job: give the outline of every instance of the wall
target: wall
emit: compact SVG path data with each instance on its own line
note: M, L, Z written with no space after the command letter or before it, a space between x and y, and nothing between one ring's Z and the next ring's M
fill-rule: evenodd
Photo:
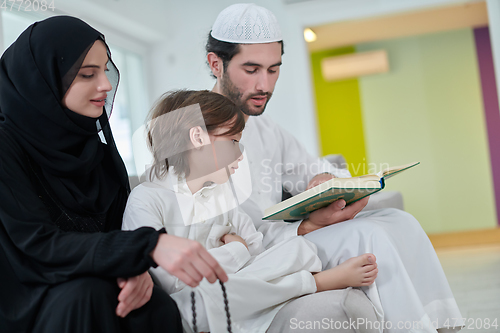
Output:
M403 192L407 209L416 216L426 231L431 233L496 227L496 218L488 146L474 38L472 29L455 31L361 45L357 47L358 52L382 48L387 50L390 56L391 71L387 74L362 77L360 81L368 160L377 163L386 162L397 165L416 160L423 162L411 175L405 175L390 181L389 188L400 188Z
M126 47L130 45L147 58L148 87L150 104L164 92L176 88L211 89L214 83L205 64L204 45L206 37L218 13L224 8L238 1L224 0L207 1L203 0L172 1L158 0L137 1L133 0L60 0L55 2L59 13L68 13L82 18L103 32L114 45ZM315 110L308 50L302 34L305 26L337 21L367 17L454 3L465 3L477 0L421 0L417 2L409 2L397 0L315 0L287 6L280 0L257 0L253 3L267 7L275 13L283 30L286 51L283 61L282 72L272 100L266 112L296 135L299 140L314 154L319 153Z
M355 51L360 52L383 49L389 53L390 73L359 77L359 96L354 96L351 103L357 105L361 101L362 126L353 127L352 137L365 137L367 161L372 165L399 165L420 160L421 165L405 174L394 178L387 182L387 188L401 191L404 197L405 209L417 218L427 233L447 232L495 227L497 223L487 136L474 36L471 29L454 31L357 45ZM323 92L325 99L339 92L339 84ZM318 108L319 118L323 112L344 112L341 110L327 110ZM337 114L330 114L333 119Z

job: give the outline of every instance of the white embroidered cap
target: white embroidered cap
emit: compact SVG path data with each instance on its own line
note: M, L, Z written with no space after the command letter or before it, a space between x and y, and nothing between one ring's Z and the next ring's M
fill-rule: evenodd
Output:
M224 9L218 16L212 28L211 34L213 38L222 41L233 43L251 44L258 43L268 43L282 41L282 34L276 18L272 12L265 8L252 4L234 4Z

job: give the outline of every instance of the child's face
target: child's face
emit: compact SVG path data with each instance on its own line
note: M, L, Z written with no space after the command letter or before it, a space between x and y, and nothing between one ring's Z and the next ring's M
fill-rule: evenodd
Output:
M190 179L199 179L203 178L204 181L211 181L220 184L227 182L230 175L235 173L239 163L243 158L241 145L239 143L241 136L241 132L234 135L218 135L227 132L230 128L226 127L222 127L209 134L205 131L198 131L191 140L195 148L191 151L190 166L191 172Z
M229 129L227 128L220 128L209 136L212 144L213 156L214 156L217 170L213 175L210 180L220 184L227 182L230 175L234 174L238 166L239 162L243 159L242 148L239 142L241 138L242 134L240 133L233 135L216 136L219 133L223 133Z

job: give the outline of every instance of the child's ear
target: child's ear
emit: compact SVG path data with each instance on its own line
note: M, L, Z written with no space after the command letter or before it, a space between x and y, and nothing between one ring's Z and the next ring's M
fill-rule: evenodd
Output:
M193 144L194 148L198 149L202 146L207 144L203 129L199 126L198 126L191 128L189 134L191 143Z

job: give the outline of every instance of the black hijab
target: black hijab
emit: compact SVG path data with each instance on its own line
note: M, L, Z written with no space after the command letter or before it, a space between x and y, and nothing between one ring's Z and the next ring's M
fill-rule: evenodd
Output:
M83 116L63 107L61 102L66 92L75 78L86 55L96 40L104 40L104 36L84 22L76 18L67 16L57 16L35 23L26 29L12 45L4 53L0 61L0 126L10 133L39 167L56 196L63 205L74 212L86 214L105 214L121 190L129 191L128 178L125 168L116 148L108 121L119 77L118 71L112 62L108 48L109 59L107 76L114 89L108 93L103 114L97 119ZM102 144L98 134L99 130L103 132L107 144Z

